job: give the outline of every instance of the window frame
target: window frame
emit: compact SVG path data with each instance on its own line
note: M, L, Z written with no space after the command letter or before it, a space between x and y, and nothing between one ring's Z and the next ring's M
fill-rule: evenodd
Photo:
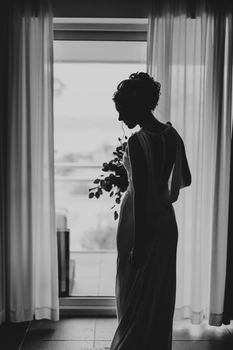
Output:
M88 19L90 18L83 19L79 18L75 19L65 18L54 18L53 24L54 32L54 40L64 40L103 41L147 41L147 27L148 19L130 19L126 20L122 19Z
M54 40L77 41L140 41L147 42L148 23L148 19L144 18L136 19L97 18L53 18L53 28ZM114 296L106 296L102 297L94 296L68 296L68 297L59 297L60 313L61 316L80 316L99 317L103 316L108 317L116 317L116 302Z

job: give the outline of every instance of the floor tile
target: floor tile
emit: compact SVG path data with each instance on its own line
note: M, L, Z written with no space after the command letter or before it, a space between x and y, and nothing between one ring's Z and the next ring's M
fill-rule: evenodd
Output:
M27 338L35 340L86 340L90 340L90 341L94 339L95 319L93 318L66 318L61 320L57 322L48 321L46 320L34 321L31 326L27 335Z
M81 350L92 349L94 345L92 341L48 341L30 340L25 341L25 342L20 350Z
M0 326L0 348L6 350L18 350L19 347L22 343L25 337L27 330L29 326L30 322L19 322L15 323L5 323Z
M204 341L201 340L197 341L173 341L172 350L232 350L232 343L225 343L221 341Z
M100 350L98 349L105 350L105 349L108 350L110 348L111 342L112 341L101 341L97 340L99 341L96 340L94 344L94 350Z
M209 326L206 321L199 325L195 325L190 323L189 321L184 320L182 321L178 321L174 322L173 327L173 340L221 340L226 339L226 341L229 337L229 333L226 328L225 326L219 327L217 327Z
M99 340L108 340L108 341L112 340L113 337L117 327L117 319L115 318L111 318L107 319L96 319L95 339L96 341Z

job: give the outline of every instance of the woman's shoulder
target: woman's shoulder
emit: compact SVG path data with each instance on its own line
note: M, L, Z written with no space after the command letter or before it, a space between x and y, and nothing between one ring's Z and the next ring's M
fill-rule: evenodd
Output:
M183 142L182 138L179 133L176 129L172 124L171 122L167 122L165 128L160 132L153 132L148 130L142 129L141 129L136 133L133 136L134 140L136 138L140 140L145 140L145 142L149 142L150 145L157 150L164 146L165 145L171 149L172 148L176 149L179 144L183 144Z
M150 130L143 128L142 128L137 132L134 134L139 134L143 133L150 136L155 137L159 137L164 135L169 134L170 131L176 131L173 126L171 122L167 122L162 125L162 122L159 129Z

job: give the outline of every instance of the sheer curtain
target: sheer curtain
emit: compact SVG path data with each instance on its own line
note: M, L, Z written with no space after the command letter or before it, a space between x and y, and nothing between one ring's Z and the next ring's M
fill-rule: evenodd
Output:
M213 14L202 11L194 18L188 17L184 12L173 14L168 11L160 15L151 14L149 20L148 57L148 73L161 83L162 94L157 111L157 117L164 121L171 121L174 126L180 133L184 140L193 180L191 187L184 190L175 206L179 232L177 264L177 289L175 319L190 318L192 323L201 323L204 318L208 319L209 324L219 326L222 322L226 265L227 231L230 163L232 82L230 78L232 74L232 16L225 14Z
M0 283L2 287L0 306L1 321L8 320L14 322L45 318L57 320L59 310L58 301L57 246L55 224L53 151L53 127L52 64L53 60L52 53L52 16L46 1L41 1L36 4L23 1L24 7L19 4L10 9L7 23L9 51L2 54L8 55L8 71L6 84L8 104L5 108L7 123L1 123L1 127L6 128L2 133L6 138L1 151L3 156L0 169L1 173L1 190L4 188L5 194L1 191L1 199L4 203L1 208L1 227L0 231L1 247Z
M8 78L7 71L8 63L8 59L7 55L1 54L0 57L0 325L5 319L6 294L5 263L5 246L6 224L6 182L7 176L6 171L7 149L7 141L6 137L7 123L7 119L6 117L8 108L7 107L7 97L8 84L7 86ZM8 13L3 14L3 10L0 14L0 24L1 22L0 38L2 47L8 52L8 40L7 36L8 22Z

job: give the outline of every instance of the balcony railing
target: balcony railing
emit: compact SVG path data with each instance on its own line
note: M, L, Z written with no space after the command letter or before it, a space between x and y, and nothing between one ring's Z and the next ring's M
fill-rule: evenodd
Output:
M116 250L112 242L115 242L116 224L112 217L112 213L110 210L110 204L106 206L103 199L88 199L88 188L93 187L93 181L101 172L101 164L70 162L55 162L55 170L56 207L65 209L68 214L67 226L70 230L70 296L87 297L93 297L114 296L115 292L116 256ZM106 248L106 240L101 236L106 230L106 236L109 240L109 233L106 225L106 221L112 223L111 231L113 236L109 241L110 246ZM92 217L90 214L85 221L85 216L88 211L92 211ZM101 238L105 245L101 246ZM103 205L102 213L100 208Z

